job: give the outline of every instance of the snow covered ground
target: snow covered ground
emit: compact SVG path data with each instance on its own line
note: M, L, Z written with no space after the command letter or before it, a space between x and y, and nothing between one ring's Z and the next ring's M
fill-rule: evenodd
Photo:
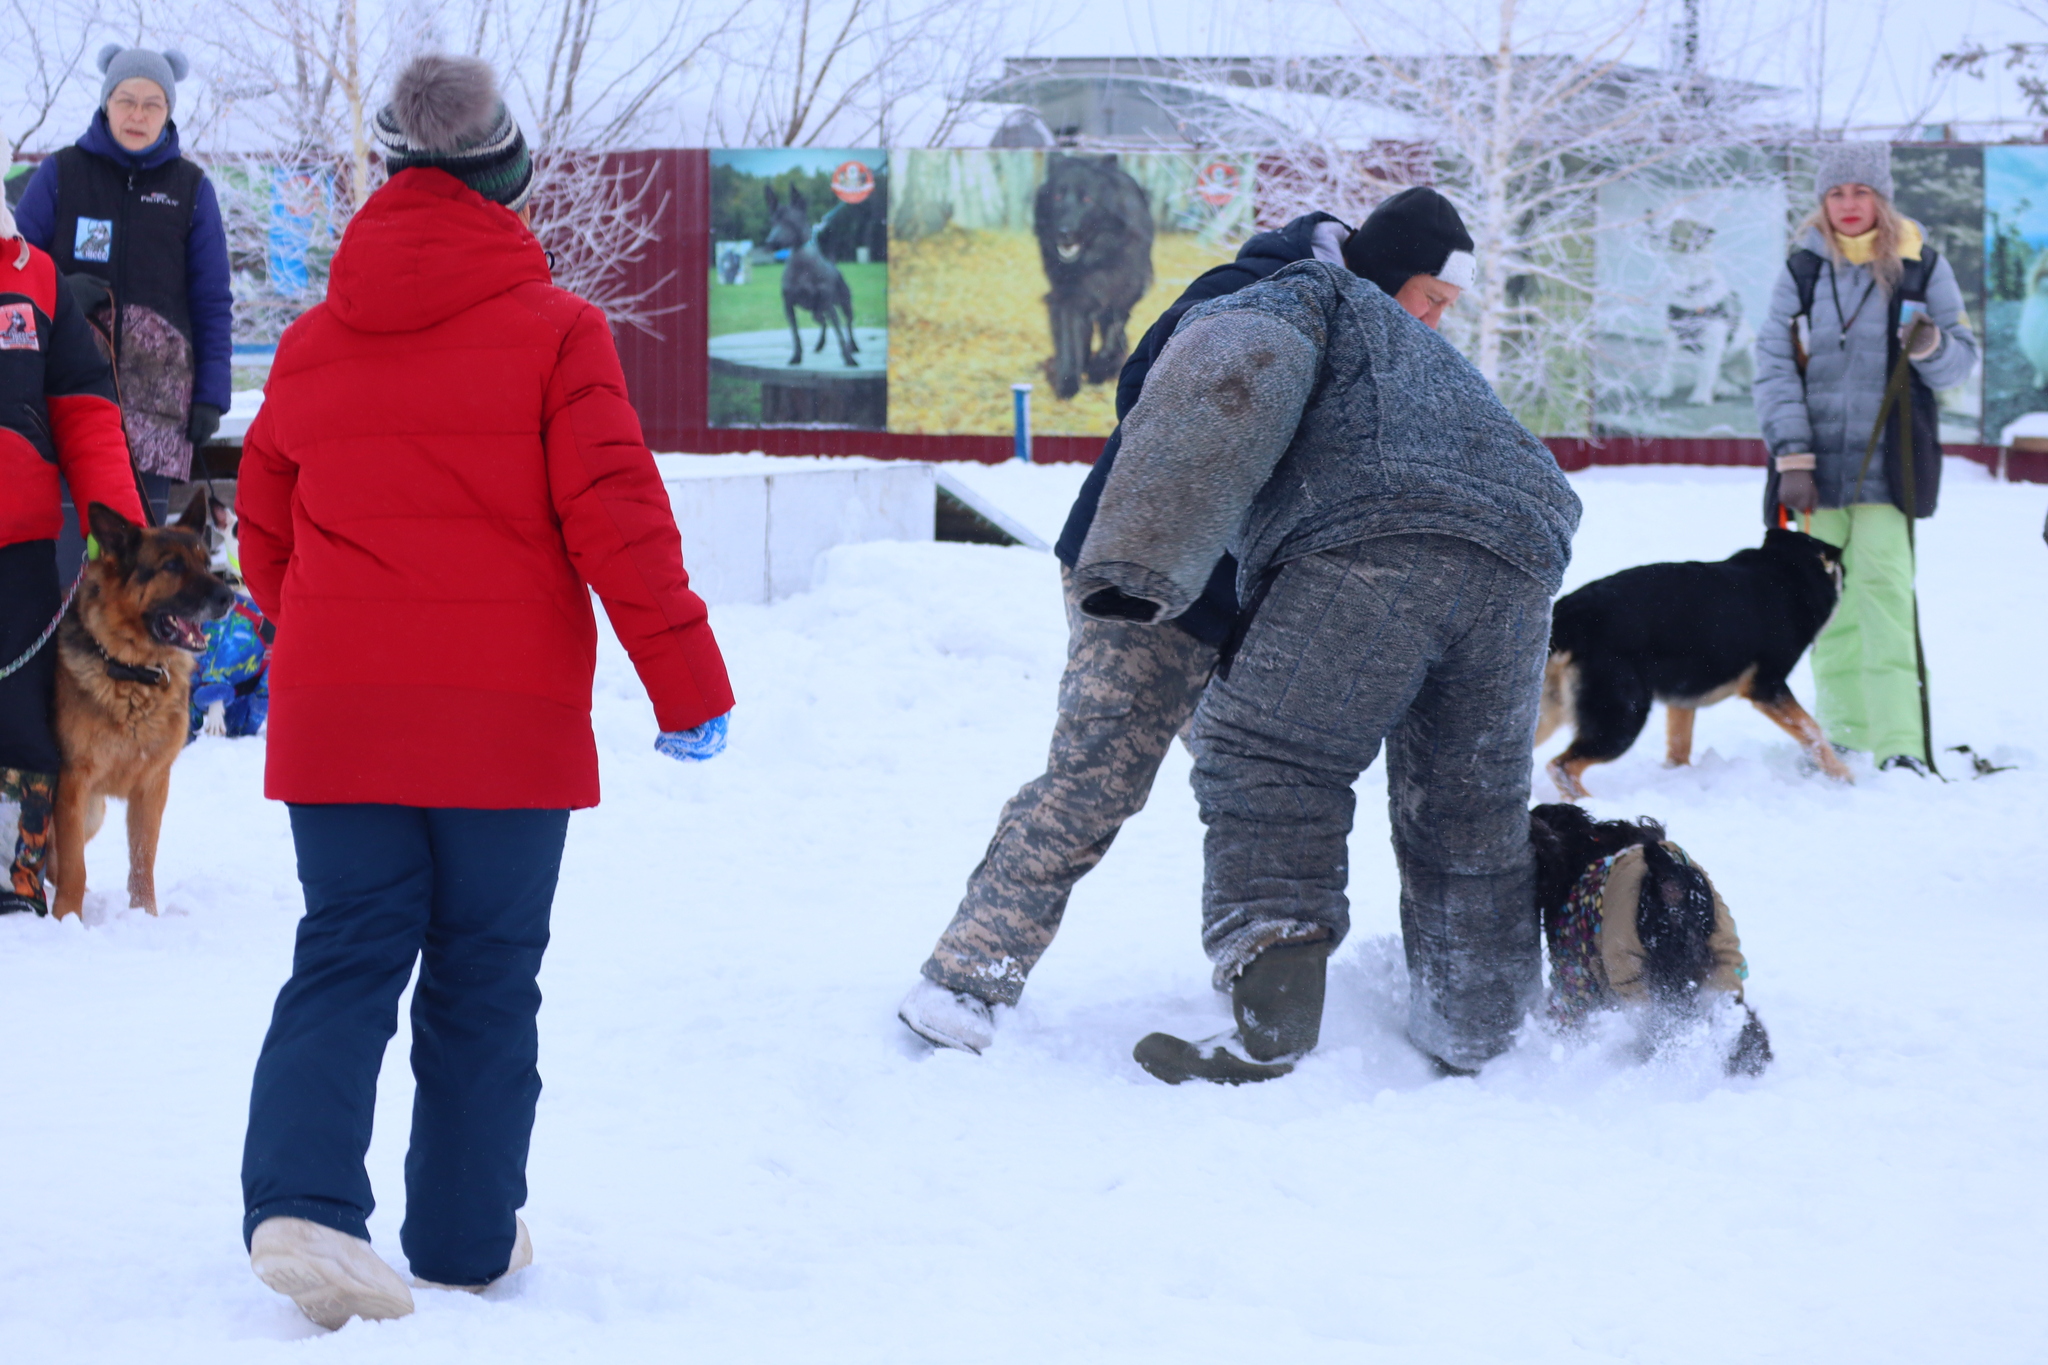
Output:
M835 550L820 591L715 615L742 700L724 758L685 768L652 753L653 717L620 650L607 639L596 696L606 804L574 818L544 983L543 1097L531 1165L535 1268L483 1299L423 1292L414 1318L320 1335L250 1275L239 1240L237 1168L248 1078L300 909L283 810L260 799L261 742L201 740L179 760L159 873L163 918L122 910L119 829L92 846L88 924L0 920L0 1361L838 1362L1555 1361L2019 1362L2043 1359L2048 1175L2048 565L2042 488L2000 486L1960 464L1923 539L1923 605L1940 743L1970 743L2017 770L1951 785L1862 769L1853 789L1800 775L1791 742L1739 701L1701 715L1696 768L1664 771L1657 734L1590 778L1601 815L1653 813L1710 869L1737 916L1779 1062L1758 1082L1728 1082L1704 1064L1630 1068L1599 1046L1567 1052L1537 1034L1474 1080L1435 1081L1398 1036L1402 982L1380 776L1367 774L1354 846L1354 932L1337 959L1324 1047L1288 1080L1238 1090L1157 1085L1128 1058L1143 1032L1222 1026L1195 935L1201 833L1176 751L1148 808L1075 897L1066 930L986 1057L929 1053L892 1018L1009 793L1041 763L1064 640L1053 560L1025 549L881 544ZM1647 560L1721 556L1756 538L1752 471L1611 470L1575 477L1588 506L1573 583ZM409 1082L403 1037L388 1055L373 1165L376 1244L396 1262ZM1054 519L1079 470L997 470L996 480L1038 481Z

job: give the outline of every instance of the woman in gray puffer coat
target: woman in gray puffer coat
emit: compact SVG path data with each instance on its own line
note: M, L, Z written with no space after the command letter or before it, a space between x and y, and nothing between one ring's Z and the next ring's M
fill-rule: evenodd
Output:
M1868 753L1882 765L1924 770L1930 758L1921 704L1913 594L1914 567L1907 517L1933 513L1940 471L1934 391L1964 382L1977 364L1978 349L1951 266L1927 245L1920 227L1895 211L1888 144L1842 142L1821 147L1815 188L1819 204L1797 233L1789 268L1779 277L1757 344L1756 412L1772 458L1766 517L1775 521L1780 507L1799 516L1802 529L1844 549L1844 589L1837 611L1813 647L1819 720L1836 745ZM1893 414L1873 452L1871 444L1888 381L1902 347L1910 357L1907 412ZM1903 438L1909 420L1913 458L1909 509Z

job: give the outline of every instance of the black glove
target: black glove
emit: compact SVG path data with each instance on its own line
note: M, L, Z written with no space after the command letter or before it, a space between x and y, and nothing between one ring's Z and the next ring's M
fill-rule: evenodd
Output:
M194 446L204 445L219 430L223 410L211 404L195 401L191 406L188 424L188 438Z
M1806 470L1781 471L1779 476L1778 499L1782 505L1795 511L1809 513L1818 507L1818 490L1813 472Z
M99 277L81 272L64 276L64 280L82 314L90 319L96 310L110 303L111 295L109 284Z

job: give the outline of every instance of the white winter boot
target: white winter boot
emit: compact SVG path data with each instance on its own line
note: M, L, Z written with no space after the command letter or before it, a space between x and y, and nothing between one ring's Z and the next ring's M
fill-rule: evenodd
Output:
M978 998L945 988L921 976L917 984L899 1005L898 1017L910 1030L935 1045L979 1054L992 1043L995 1024L992 1005Z
M416 1277L413 1282L415 1287L428 1289L445 1290L478 1294L532 1264L533 1254L529 1232L523 1221L515 1215L516 1232L508 1266L500 1276L482 1285L452 1285L428 1281Z
M251 1268L268 1287L291 1298L309 1319L328 1330L340 1329L352 1316L372 1320L400 1318L414 1312L413 1298L403 1278L376 1253L368 1241L299 1217L271 1217L260 1224L251 1239Z

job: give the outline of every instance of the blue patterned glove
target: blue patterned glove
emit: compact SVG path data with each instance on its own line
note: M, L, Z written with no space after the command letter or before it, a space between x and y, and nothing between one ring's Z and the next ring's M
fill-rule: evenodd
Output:
M664 732L659 735L654 746L659 752L678 761L699 762L715 757L727 747L728 715L721 715L689 730L677 732Z

